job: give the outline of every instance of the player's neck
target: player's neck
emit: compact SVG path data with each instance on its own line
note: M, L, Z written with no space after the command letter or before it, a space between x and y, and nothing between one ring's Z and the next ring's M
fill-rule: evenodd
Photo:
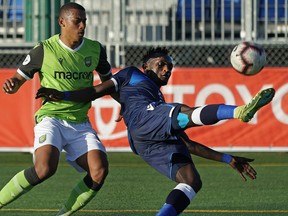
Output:
M80 41L69 40L69 38L65 37L64 37L61 33L59 37L63 44L64 44L68 47L72 49L76 49L79 45L80 46L83 40L82 38Z

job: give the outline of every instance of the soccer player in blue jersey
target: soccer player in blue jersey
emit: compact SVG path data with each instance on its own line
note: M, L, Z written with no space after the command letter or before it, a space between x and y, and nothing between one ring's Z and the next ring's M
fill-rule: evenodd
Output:
M171 75L173 67L173 61L166 48L156 48L149 51L143 58L143 65L144 73L137 68L132 66L121 70L112 76L110 80L96 86L76 91L69 91L61 92L55 89L43 88L39 89L35 98L43 97L48 101L70 100L75 101L89 102L104 95L114 93L118 93L119 98L118 100L121 105L121 115L124 120L128 130L128 137L130 145L134 153L138 154L142 159L159 172L177 183L177 185L168 195L164 205L157 214L157 216L175 216L180 214L189 205L191 201L202 187L202 181L190 155L192 154L205 158L229 164L234 169L246 180L246 176L252 179L256 179L257 173L249 163L254 160L243 157L239 157L215 151L199 143L193 141L185 134L185 129L198 126L214 124L221 120L236 118L244 122L248 122L260 108L269 103L272 99L275 93L273 88L266 89L259 92L248 104L241 106L236 106L220 104L215 104L196 107L190 107L186 105L177 103L166 103L159 87L166 85Z
M35 115L36 125L34 129L35 134L34 143L34 165L18 173L4 186L0 192L0 208L5 206L50 177L56 172L59 161L60 153L65 149L67 161L80 172L87 172L86 176L75 186L67 200L57 215L67 216L72 214L85 206L97 193L101 188L108 173L108 162L105 148L99 139L96 132L92 127L88 118L88 111L91 107L91 103L83 103L68 101L61 101L52 103L44 103ZM61 33L53 36L39 43L31 50L17 71L14 76L4 82L3 87L4 92L8 94L16 93L21 86L28 80L32 79L37 72L40 78L41 86L65 91L70 90L75 90L93 86L94 69L97 71L102 81L110 79L112 74L110 65L107 59L106 53L103 47L98 41L94 41L84 37L86 25L86 13L84 8L80 5L76 3L67 3L61 7L58 21L61 28Z

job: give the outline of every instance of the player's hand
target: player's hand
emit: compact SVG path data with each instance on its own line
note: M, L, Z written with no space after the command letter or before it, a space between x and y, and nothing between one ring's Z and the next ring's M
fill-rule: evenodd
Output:
M246 181L247 180L245 176L247 176L251 179L253 180L256 179L257 172L256 172L252 166L250 166L249 162L255 161L253 160L255 159L251 159L243 157L233 156L232 160L229 165L239 173L244 181Z
M9 78L11 79L7 79L4 83L2 88L5 93L9 94L13 94L17 92L20 86L20 83L18 79L16 78Z
M49 101L58 101L63 100L64 96L64 92L61 92L55 89L49 88L43 88L45 87L41 88L37 91L35 99L41 98L45 98L44 102L42 103L44 104Z

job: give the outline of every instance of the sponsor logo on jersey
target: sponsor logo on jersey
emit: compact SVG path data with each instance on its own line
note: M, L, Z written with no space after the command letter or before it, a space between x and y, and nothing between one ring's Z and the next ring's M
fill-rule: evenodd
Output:
M60 57L58 60L61 65L62 65L64 59Z
M151 104L150 103L147 107L147 110L153 111L155 109L153 105Z
M54 78L57 79L73 79L78 80L85 79L83 80L88 79L93 79L93 72L69 72L55 71L54 74Z
M88 67L90 67L92 63L92 58L90 55L89 57L85 57L84 62L85 60L85 65Z

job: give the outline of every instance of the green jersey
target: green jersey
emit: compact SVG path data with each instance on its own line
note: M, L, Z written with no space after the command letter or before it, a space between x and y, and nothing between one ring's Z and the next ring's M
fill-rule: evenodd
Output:
M96 69L100 76L111 76L111 68L107 60L106 52L99 42L84 38L81 45L74 50L68 47L60 40L59 35L55 35L50 38L41 42L34 47L27 56L23 63L17 71L19 73L27 79L31 79L37 71L39 74L41 87L52 88L62 91L71 91L93 86L93 79L94 75L93 71ZM37 111L35 115L37 122L41 121L46 116L54 117L71 122L80 123L88 120L88 111L91 106L91 102L87 103L83 103L68 101L61 101L59 102L47 102Z

